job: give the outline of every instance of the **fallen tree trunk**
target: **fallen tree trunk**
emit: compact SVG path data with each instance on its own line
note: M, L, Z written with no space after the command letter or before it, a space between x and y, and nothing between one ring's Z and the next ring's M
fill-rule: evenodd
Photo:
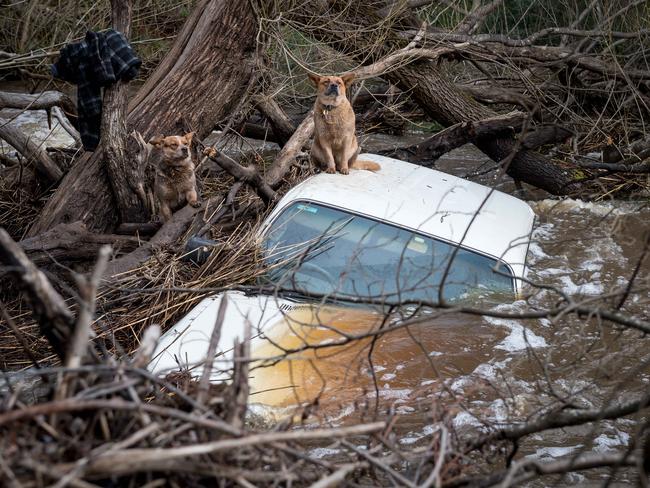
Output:
M205 137L218 122L230 115L231 109L240 102L253 71L257 39L257 18L251 4L230 0L203 0L194 9L167 55L130 103L127 121L128 131L137 130L147 140L157 134L177 134L192 130L201 138ZM62 222L82 221L90 231L106 232L117 224L115 205L101 151L96 151L77 160L30 229L27 236L35 236ZM137 142L129 140L127 157L137 154Z
M138 267L149 259L154 253L154 252L162 247L171 245L181 238L194 218L196 214L207 212L220 204L225 196L218 195L203 202L201 206L197 208L188 205L173 214L171 219L164 224L154 235L151 239L133 251L123 256L108 263L105 271L105 275L107 279L115 278L119 275Z
M68 114L77 115L76 107L71 99L66 94L56 91L47 91L36 94L17 93L0 91L0 109L5 108L36 110L48 110L56 106L60 107Z
M521 131L527 118L526 114L519 112L512 113L472 122L463 122L444 129L419 144L408 146L397 147L391 151L386 151L387 154L398 154L410 161L425 165L433 164L439 158L446 153L469 143L475 143L481 139L509 136L518 138L522 149L534 149L543 145L552 144L563 142L574 135L572 131L555 125L538 126L533 130L522 135Z
M416 146L417 150L415 155L416 159L421 160L434 161L444 154L478 138L489 136L496 136L506 132L510 135L521 128L527 118L526 114L519 112L513 113L473 122L464 122L449 127L439 132L430 138Z
M64 358L66 353L68 340L74 332L75 318L66 305L62 297L58 294L44 274L30 261L21 247L15 243L4 229L0 227L0 262L11 268L12 272L18 277L18 283L25 291L30 306L42 333L46 338L60 359Z
M137 248L140 243L139 238L109 234L100 234L89 232L81 222L77 222L69 224L60 224L48 231L37 236L20 241L19 244L33 263L39 265L55 262L94 259L103 245L110 244L114 251L121 252L129 252Z

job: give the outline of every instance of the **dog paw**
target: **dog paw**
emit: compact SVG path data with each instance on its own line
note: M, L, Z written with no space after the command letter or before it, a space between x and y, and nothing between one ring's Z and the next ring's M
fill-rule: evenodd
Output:
M189 203L192 207L197 208L201 206L201 202L197 201L193 201L195 202L189 202Z
M335 174L336 172L337 171L333 168L326 168L325 172L329 174Z
M217 157L218 153L218 151L213 147L206 147L203 151L203 155L212 158Z
M349 173L349 169L347 168L341 168L340 173L344 175L350 174Z

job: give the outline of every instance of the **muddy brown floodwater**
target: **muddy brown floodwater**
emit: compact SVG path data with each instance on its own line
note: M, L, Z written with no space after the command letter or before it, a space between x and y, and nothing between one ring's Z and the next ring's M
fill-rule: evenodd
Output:
M368 357L369 342L328 357L319 363L327 377L336 379L322 398L320 414L335 424L348 423L373 414L378 394L380 411L390 409L398 414L403 444L426 442L435 431L441 405L450 409L453 426L463 435L474 436L487 425L518 422L561 399L575 408L592 408L624 395L632 396L648 387L650 351L647 341L640 333L570 316L537 320L513 320L435 313L426 322L382 336L371 355L378 389L374 389ZM589 203L571 199L559 200L546 198L537 191L526 194L537 218L528 257L530 281L550 286L588 305L610 306L613 301L604 297L610 292L625 287L642 252L644 234L649 231L650 206L643 202L608 201ZM553 459L585 450L601 452L627 448L638 424L632 416L622 420L601 422L596 428L590 424L530 436L520 447L517 458ZM439 161L436 168L461 176L474 175L493 164L472 147L464 147ZM527 286L518 301L483 306L497 310L517 312L552 308L559 298L558 292ZM648 320L650 305L647 259L637 278L638 291L631 294L623 310ZM560 485L608 477L606 470L571 474L552 482ZM494 186L493 173L469 178ZM634 478L623 470L617 474L617 481L632 483ZM511 192L515 186L507 179L495 186ZM336 455L336 449L314 451L319 455ZM529 486L548 486L549 477ZM262 407L254 406L253 411L264 412Z

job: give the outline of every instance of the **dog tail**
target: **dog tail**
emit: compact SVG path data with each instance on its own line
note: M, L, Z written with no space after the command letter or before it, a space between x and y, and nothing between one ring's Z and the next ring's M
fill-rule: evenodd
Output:
M354 169L367 170L375 172L381 169L381 166L377 163L372 161L362 160L356 160L350 167Z

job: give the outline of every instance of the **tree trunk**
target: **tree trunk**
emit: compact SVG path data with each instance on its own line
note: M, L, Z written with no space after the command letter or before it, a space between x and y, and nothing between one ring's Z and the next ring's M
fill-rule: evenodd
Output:
M119 214L121 223L146 222L149 218L145 193L145 177L144 168L139 168L138 159L128 155L127 149L128 137L126 122L127 112L127 84L119 80L115 84L106 88L104 93L101 129L101 144L99 152L103 151L108 177ZM128 40L130 35L132 4L130 0L111 0L112 12L112 24L114 29L121 32Z
M176 39L170 51L130 103L127 121L128 131L135 130L141 132L146 140L157 134L173 135L192 130L200 137L206 136L218 122L224 119L243 96L254 67L258 25L255 13L250 3L233 0L203 0L196 7ZM117 225L115 206L101 150L91 154L87 153L75 163L30 229L28 236L34 236L62 222L82 221L89 230L105 232ZM129 140L126 156L135 157L137 150L135 141Z

